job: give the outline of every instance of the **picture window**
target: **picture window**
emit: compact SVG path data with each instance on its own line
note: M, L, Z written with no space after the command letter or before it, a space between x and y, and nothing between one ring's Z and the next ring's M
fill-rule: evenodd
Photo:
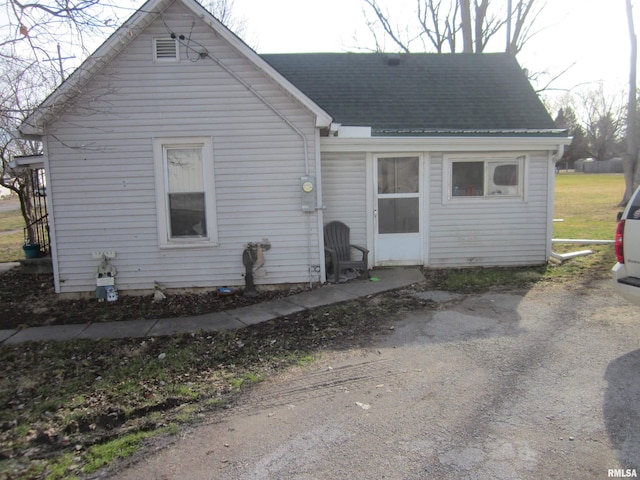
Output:
M449 198L472 197L523 197L524 171L524 157L508 159L449 159L448 164L449 172Z

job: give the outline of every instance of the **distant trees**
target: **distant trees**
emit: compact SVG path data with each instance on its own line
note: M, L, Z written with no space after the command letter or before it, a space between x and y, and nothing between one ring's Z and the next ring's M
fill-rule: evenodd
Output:
M640 183L640 114L638 107L637 76L637 40L632 12L632 0L625 0L630 42L629 83L626 102L621 98L605 93L602 85L580 93L575 93L565 98L556 118L556 124L561 128L566 128L574 138L571 145L566 148L561 163L570 164L580 157L591 157L597 160L605 160L615 157L622 157L625 180L625 191L619 205L624 206ZM582 121L577 121L578 116Z
M555 119L556 124L559 128L567 130L572 139L571 144L565 147L563 158L558 162L564 169L573 169L576 161L589 156L588 151L588 143L586 134L573 109L569 106L565 106L560 108Z
M588 155L597 160L606 160L621 155L621 142L624 135L625 117L624 104L621 97L614 97L606 94L602 85L579 96L583 111L583 124L585 129L588 145Z
M573 137L572 142L569 146L565 147L565 151L560 163L571 167L576 160L583 158L593 158L597 160L606 160L621 156L625 147L625 130L626 120L624 102L621 96L613 96L608 94L600 84L598 87L568 94L560 100L555 121L559 128L567 129L569 136Z

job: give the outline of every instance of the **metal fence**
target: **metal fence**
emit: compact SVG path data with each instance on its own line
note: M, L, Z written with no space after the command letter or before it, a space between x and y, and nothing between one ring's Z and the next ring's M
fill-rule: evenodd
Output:
M623 173L623 166L621 158L611 158L613 159L599 161L594 159L580 159L575 162L575 172L590 173Z

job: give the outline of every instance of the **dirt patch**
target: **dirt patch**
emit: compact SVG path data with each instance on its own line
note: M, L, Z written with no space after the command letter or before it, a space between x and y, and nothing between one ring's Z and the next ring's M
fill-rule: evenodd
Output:
M162 302L154 302L153 295L137 296L121 295L116 302L98 302L95 298L64 299L54 293L52 274L23 274L17 268L0 274L0 329L13 329L37 326L167 318L207 314L255 304L284 297L301 292L308 288L269 290L259 291L256 296L246 296L241 288L234 295L220 295L215 291L196 293L168 293ZM533 284L543 282L573 283L578 289L597 279L608 278L610 266L614 261L610 253L603 250L590 257L576 259L564 266L548 266L513 268L500 268L486 269L482 268L423 270L425 290L445 290L463 293L481 293L490 289L527 288Z
M9 478L50 478L34 472L51 472L54 464L63 462L66 455L74 458L67 474L79 474L92 457L93 447L128 434L153 431L160 434L172 425L182 425L200 421L212 411L233 406L237 393L274 373L294 364L307 364L318 351L355 349L371 343L376 336L391 333L389 321L393 316L417 308L423 308L427 303L414 296L415 290L408 289L301 312L233 331L170 336L145 339L59 342L54 345L28 342L17 345L3 345L0 352L3 373L0 377L0 478L9 471Z
M167 294L166 299L160 302L154 302L153 295L139 296L129 296L123 295L115 302L99 302L94 298L70 299L62 299L54 293L52 274L23 274L17 268L0 274L0 329L11 329L38 326L132 320L167 318L198 315L236 308L279 298L302 292L303 288L260 292L255 296L246 296L241 289L232 295L220 295L215 291L200 293Z

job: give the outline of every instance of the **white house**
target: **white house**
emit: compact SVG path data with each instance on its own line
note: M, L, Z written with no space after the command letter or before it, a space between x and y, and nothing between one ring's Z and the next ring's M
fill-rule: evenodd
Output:
M150 0L119 29L20 126L21 135L44 141L52 259L57 293L95 290L96 256L113 252L119 290L147 290L157 282L168 288L243 285L243 253L248 243L259 245L261 268L255 272L257 284L318 283L326 280L322 225L336 219L351 226L352 241L369 248L369 267L392 265L423 265L429 267L543 264L550 254L555 162L568 142L566 132L557 129L515 60L507 55L341 54L258 55L193 0Z

